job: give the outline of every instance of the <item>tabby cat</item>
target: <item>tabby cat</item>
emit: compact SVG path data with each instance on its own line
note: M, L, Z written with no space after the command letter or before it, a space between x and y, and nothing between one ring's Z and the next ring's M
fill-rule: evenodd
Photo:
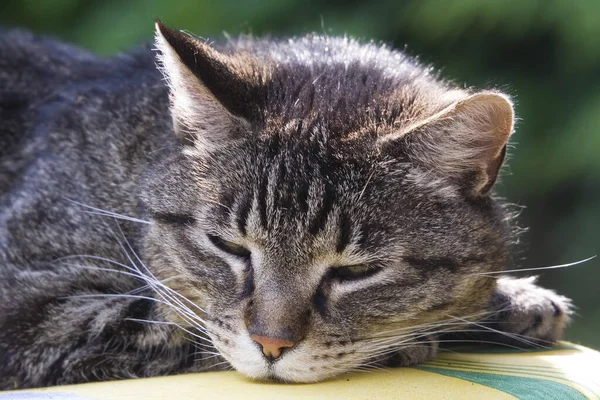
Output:
M282 41L242 37L218 45L157 24L155 52L148 48L107 59L50 39L19 30L4 30L0 35L0 389L10 389L234 368L253 379L292 382L317 382L348 371L375 366L410 365L432 358L447 336L526 347L557 341L570 314L570 300L537 286L534 280L500 277L515 236L511 213L492 194L514 125L511 98L496 90L468 90L440 80L433 70L399 52L374 43L361 44L351 38L310 35Z

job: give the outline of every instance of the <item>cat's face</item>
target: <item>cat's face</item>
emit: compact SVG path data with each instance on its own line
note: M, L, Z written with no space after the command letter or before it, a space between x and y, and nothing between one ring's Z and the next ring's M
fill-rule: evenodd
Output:
M171 85L175 128L183 145L164 160L150 177L145 197L152 220L146 239L146 261L157 277L183 296L178 312L170 309L168 317L183 325L201 325L217 349L236 369L253 378L305 382L321 380L389 356L391 350L423 341L423 333L441 322L454 323L482 312L495 282L481 272L500 270L506 257L507 233L502 213L487 194L495 178L512 125L497 129L492 139L472 139L462 142L460 133L450 142L443 138L460 128L470 130L489 128L502 119L504 97L498 94L463 95L458 102L416 107L426 114L429 107L439 113L402 126L394 125L400 114L390 115L409 100L419 103L418 92L384 101L386 122L376 125L359 116L366 108L345 106L346 127L335 107L291 118L284 104L258 102L247 115L233 114L237 105L221 98L224 92L205 86L208 78L185 63L185 47L202 45L164 27L157 40L163 55L163 66ZM293 86L273 84L273 73L262 80L267 98ZM372 100L384 91L372 91L367 102L374 105L384 100ZM353 85L352 77L340 77L341 82ZM319 103L325 95L313 94L313 102ZM471 158L479 160L475 167L468 168ZM475 113L477 118L466 117L464 112Z

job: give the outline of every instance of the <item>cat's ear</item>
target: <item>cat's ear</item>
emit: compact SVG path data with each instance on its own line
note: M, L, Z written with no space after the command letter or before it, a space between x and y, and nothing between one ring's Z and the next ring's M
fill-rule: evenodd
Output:
M509 97L499 92L489 91L474 94L453 103L434 115L409 127L402 132L383 139L386 141L403 140L408 157L420 164L429 171L443 175L461 184L470 196L479 197L488 195L497 178L505 157L507 144L514 127L514 114L512 102Z
M221 146L248 129L249 121L253 116L252 101L253 91L256 87L256 75L253 70L253 62L222 54L209 45L185 33L167 28L157 20L155 43L158 53L158 65L168 84L170 91L171 111L176 135L182 143L192 145L201 150L208 151Z

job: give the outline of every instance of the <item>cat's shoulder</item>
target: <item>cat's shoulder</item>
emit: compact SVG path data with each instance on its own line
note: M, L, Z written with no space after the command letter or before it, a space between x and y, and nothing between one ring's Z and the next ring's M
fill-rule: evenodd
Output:
M56 89L83 82L97 81L114 78L130 78L137 75L143 75L155 71L153 53L148 46L126 53L111 57L102 57L82 48L52 37L23 29L0 27L0 91L0 96L38 96L47 94Z
M71 75L79 69L99 63L98 57L87 51L53 38L23 29L15 28L0 28L0 67L3 73L1 78L7 84L13 86L26 84L23 80L35 79L54 79Z

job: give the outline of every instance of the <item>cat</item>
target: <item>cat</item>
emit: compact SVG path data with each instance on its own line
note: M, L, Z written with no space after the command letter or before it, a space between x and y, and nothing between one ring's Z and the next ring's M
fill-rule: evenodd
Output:
M534 278L515 279L501 275L516 236L512 212L492 194L513 129L514 113L510 97L497 90L464 89L440 79L434 70L389 47L342 37L311 35L284 40L241 37L221 44L204 41L157 23L154 53L149 47L111 58L100 58L81 49L21 30L3 30L0 39L0 389L13 389L234 368L252 379L310 383L369 366L413 365L434 357L446 334L525 347L548 344L559 339L573 307L569 299L536 285Z

